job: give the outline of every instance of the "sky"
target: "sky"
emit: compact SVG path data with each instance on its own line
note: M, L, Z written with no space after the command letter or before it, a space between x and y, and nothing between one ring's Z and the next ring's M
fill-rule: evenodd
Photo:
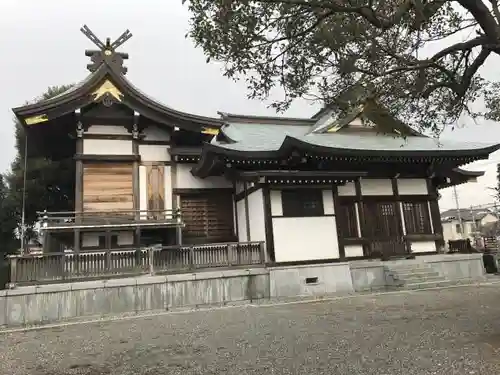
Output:
M13 125L11 108L21 105L43 93L50 86L74 83L86 78L88 60L83 51L95 47L78 29L86 23L102 41L108 36L113 39L129 28L133 35L119 50L130 54L130 58L126 62L128 79L150 96L173 108L191 113L216 117L218 111L256 115L275 115L274 110L267 107L271 103L248 99L245 81L235 82L223 77L221 66L212 62L207 64L202 51L196 48L191 40L185 38L189 25L189 13L181 0L147 0L135 1L113 0L0 0L0 124L0 171L7 170L15 154ZM474 183L464 184L456 187L461 208L493 202L490 187L496 186L496 163L500 163L500 152L495 152L488 160L467 165L466 169L487 172ZM500 142L500 124L488 121L473 122L465 120L453 129L445 130L441 139L468 142ZM309 117L317 111L318 106L305 101L298 101L283 115L297 117ZM440 210L456 208L452 188L441 190ZM486 77L495 78L498 71L499 57L489 59L481 71Z

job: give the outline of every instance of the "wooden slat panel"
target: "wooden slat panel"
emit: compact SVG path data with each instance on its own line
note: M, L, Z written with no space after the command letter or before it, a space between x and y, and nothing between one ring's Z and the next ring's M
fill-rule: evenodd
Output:
M132 172L133 168L131 164L107 164L88 164L84 165L83 187L83 201L84 211L100 211L133 210L133 187Z
M183 237L188 242L199 242L230 241L234 239L233 222L233 205L231 193L213 192L207 192L195 195L181 196L181 209L183 220L186 226L183 231Z

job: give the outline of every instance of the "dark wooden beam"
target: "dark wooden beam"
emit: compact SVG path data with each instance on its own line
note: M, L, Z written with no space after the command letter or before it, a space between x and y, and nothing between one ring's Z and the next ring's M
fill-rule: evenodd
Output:
M430 215L431 215L433 229L433 233L438 235L441 237L435 240L436 248L437 252L438 250L445 245L443 233L443 228L441 220L441 216L439 208L438 199L438 191L436 186L431 178L427 178L427 188L429 196Z
M138 159L133 161L132 180L133 178L133 207L136 212L135 217L136 221L140 219L140 191L139 160L140 158L138 141L139 137L139 131L138 124L140 116L138 113L134 113L134 122L132 130L132 152ZM140 237L140 231L139 233L139 239ZM137 236L137 233L134 235Z
M362 238L365 234L365 217L363 200L364 198L362 194L361 183L361 178L357 178L354 182L355 186L355 195L358 208L359 215L360 231L361 231L360 235ZM363 244L363 254L366 256L368 253L368 244L364 243Z
M334 207L335 218L337 235L338 240L339 254L339 258L341 259L345 259L345 250L344 239L341 235L340 232L339 217L340 209L338 191L338 186L334 185L332 187L332 191Z
M104 134L100 134L87 133L84 137L85 139L102 140L133 140L132 135L126 134L118 134L114 135Z
M251 232L250 225L249 208L248 195L249 195L246 182L244 182L244 200L246 228L246 239L247 241L251 241Z
M76 160L86 161L90 162L94 161L105 162L129 162L140 161L140 155L111 155L89 154L76 154L74 158Z
M265 185L261 188L263 189L264 223L265 227L266 243L266 248L268 256L271 262L275 262L275 258L274 239L272 216L271 203L270 189L269 185Z

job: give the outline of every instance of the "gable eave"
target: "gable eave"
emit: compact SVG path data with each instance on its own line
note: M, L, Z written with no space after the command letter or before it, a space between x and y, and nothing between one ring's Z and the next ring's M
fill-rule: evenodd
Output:
M195 115L175 110L164 105L145 95L133 85L122 75L104 63L100 68L78 84L73 88L55 97L36 103L18 107L12 109L15 115L24 126L29 126L30 119L37 123L48 122L69 113L95 102L95 90L109 80L119 91L121 95L120 102L137 112L161 124L171 127L176 126L183 129L195 131L201 131L207 128L214 128L216 132L222 125L223 121L219 119Z

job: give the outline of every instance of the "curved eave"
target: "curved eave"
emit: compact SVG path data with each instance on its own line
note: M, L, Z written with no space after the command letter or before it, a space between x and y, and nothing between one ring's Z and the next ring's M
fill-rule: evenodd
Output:
M478 177L484 176L485 172L483 171L469 171L459 168L454 168L452 171L451 176L448 176L451 182L444 182L438 185L439 190L440 189L455 186L470 182L476 182Z
M94 102L93 91L108 78L122 94L121 102L141 114L159 123L171 126L176 126L190 130L199 130L208 127L220 129L224 121L218 119L190 114L175 110L165 106L142 93L122 75L105 64L73 88L53 98L33 104L12 108L13 112L23 125L27 125L26 119L42 116L38 122L46 122L76 110Z
M306 152L312 152L332 156L348 156L371 157L381 157L385 156L408 157L463 157L486 156L500 148L500 144L480 148L456 150L409 150L405 149L397 150L381 150L340 148L323 146L306 142L290 136L286 136L280 148L275 150L257 151L245 151L226 148L213 144L206 144L204 148L216 154L227 156L254 158L270 158L288 155L289 152L295 149Z
M363 157L367 158L374 157L419 157L436 158L457 157L461 158L474 157L486 157L493 152L500 149L500 144L490 146L478 149L460 150L367 150L328 147L315 145L287 136L279 149L271 151L244 151L231 149L212 144L205 144L198 165L193 168L192 172L195 176L202 177L207 177L214 166L220 162L220 157L229 157L255 159L271 159L285 157L290 154L293 150L297 150L330 156L353 157ZM456 167L456 171L463 175L467 174L472 178L480 176L482 172L472 172L461 170Z

